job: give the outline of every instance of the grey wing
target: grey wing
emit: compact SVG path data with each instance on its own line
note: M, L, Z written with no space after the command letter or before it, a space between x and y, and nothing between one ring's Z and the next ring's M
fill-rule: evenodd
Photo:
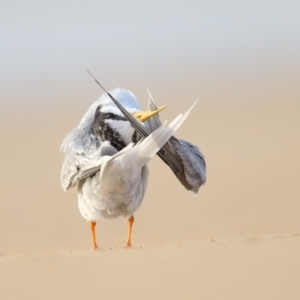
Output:
M84 155L68 151L65 155L61 171L60 178L62 187L65 191L72 187L73 187L77 184L78 180L77 176L83 163L81 162L85 159Z
M67 190L72 187L76 186L79 181L91 175L95 172L100 169L101 161L99 156L98 159L94 157L88 157L83 154L80 154L71 152L67 152L64 159L63 165L61 171L61 183L63 190Z
M87 162L86 160L84 164L82 164L77 176L76 176L78 181L86 178L94 174L100 170L103 161L102 158L104 156L113 156L118 152L117 149L112 146L109 141L104 141L101 145L99 149L99 154L93 155Z
M118 152L109 142L103 142L100 146L95 152L89 155L85 155L84 153L77 153L72 151L68 151L65 156L61 172L61 183L62 187L65 191L74 186L80 181L90 176L99 171L101 167L102 161L101 157L105 155L111 156Z
M179 139L173 136L169 141L169 146L172 146L181 160L184 168L185 179L190 186L189 190L190 190L197 194L200 188L206 181L206 165L204 155L200 151L198 147L185 140Z
M91 158L94 158L93 153L97 153L100 147L100 143L99 142L94 135L92 131L91 126L87 126L87 130L81 130L77 127L72 130L65 138L62 144L61 149L65 154L60 177L62 187L65 191L72 187L76 185L79 180L80 176L79 172L83 166L87 164Z
M206 166L205 159L203 155L200 151L198 147L194 145L187 141L172 136L170 139L159 152L160 155L163 160L171 169L178 179L186 189L193 192L197 194L199 189L206 181ZM152 132L160 126L161 122L158 114L148 119L146 125L150 132ZM157 107L149 90L148 91L149 99L148 106L149 110L156 110Z

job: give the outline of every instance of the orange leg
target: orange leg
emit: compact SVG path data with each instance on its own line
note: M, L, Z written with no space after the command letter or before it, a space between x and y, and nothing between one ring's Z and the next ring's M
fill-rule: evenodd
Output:
M92 237L93 246L92 250L97 250L98 248L96 241L96 236L95 232L96 222L92 221L90 221L90 226Z
M128 220L128 232L127 241L125 245L126 248L130 248L131 246L131 240L132 228L134 220L134 216L131 216Z

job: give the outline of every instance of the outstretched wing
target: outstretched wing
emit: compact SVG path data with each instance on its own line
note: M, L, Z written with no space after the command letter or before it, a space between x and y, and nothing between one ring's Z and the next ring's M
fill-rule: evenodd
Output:
M187 141L172 136L170 139L159 152L159 155L162 156L164 162L168 165L179 180L186 189L191 191L197 194L199 189L206 181L206 166L205 159L198 147L194 145ZM158 128L161 124L159 113L148 120L147 121L146 125L151 132ZM148 106L149 110L156 110L157 107L149 90L148 91L149 99Z

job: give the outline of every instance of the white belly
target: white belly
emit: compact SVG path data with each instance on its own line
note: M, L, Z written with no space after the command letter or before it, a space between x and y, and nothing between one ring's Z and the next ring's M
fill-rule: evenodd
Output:
M92 177L86 179L79 182L78 187L78 202L79 210L84 219L88 221L95 221L103 219L110 219L122 216L125 217L133 215L136 210L141 206L145 193L147 185L149 171L147 166L144 166L139 176L139 180L133 180L132 184L127 184L125 189L122 188L122 184L114 182L114 185L110 185L110 192L99 190L99 178L100 172L98 172Z

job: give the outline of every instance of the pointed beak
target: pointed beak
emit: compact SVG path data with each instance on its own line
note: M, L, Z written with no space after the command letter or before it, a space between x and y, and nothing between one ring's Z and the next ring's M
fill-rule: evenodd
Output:
M166 108L168 106L163 106L159 107L157 110L149 111L141 111L133 113L132 115L136 117L139 121L144 122L148 119L157 114Z

